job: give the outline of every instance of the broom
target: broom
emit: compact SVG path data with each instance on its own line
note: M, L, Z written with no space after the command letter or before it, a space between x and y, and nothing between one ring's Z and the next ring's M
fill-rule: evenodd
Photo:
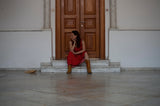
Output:
M28 70L26 71L25 72L25 73L30 74L32 74L36 72L36 70Z

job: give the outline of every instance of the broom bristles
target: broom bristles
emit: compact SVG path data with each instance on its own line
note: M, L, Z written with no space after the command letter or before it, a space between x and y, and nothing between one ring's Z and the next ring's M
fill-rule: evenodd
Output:
M36 70L27 70L29 71L25 71L25 73L31 74L36 72Z

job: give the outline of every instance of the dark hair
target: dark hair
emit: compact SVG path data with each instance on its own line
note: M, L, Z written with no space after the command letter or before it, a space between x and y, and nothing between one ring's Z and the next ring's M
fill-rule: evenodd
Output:
M76 38L76 42L78 49L80 46L81 40L80 35L78 31L75 30L71 32L76 36L77 36Z

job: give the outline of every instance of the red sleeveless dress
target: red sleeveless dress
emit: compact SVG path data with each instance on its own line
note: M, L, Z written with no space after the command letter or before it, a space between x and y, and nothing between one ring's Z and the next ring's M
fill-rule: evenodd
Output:
M84 53L78 54L74 54L71 52L70 51L67 57L67 61L68 65L72 65L73 67L78 65L84 62L85 60L85 52L87 51L82 52ZM75 47L74 50L74 52L77 52L82 50L82 42L81 40L80 47L79 48Z

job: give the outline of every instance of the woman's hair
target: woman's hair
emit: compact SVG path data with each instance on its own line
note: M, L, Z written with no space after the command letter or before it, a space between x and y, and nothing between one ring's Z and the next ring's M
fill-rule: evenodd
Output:
M80 35L78 31L75 30L71 32L76 36L77 36L76 38L76 42L78 49L80 46L81 40Z

